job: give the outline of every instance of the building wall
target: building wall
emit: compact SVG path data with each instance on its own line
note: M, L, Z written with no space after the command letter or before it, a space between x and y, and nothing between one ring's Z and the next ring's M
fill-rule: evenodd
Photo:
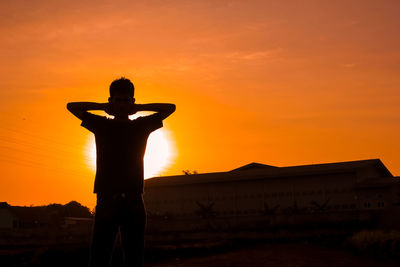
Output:
M0 229L2 228L9 229L13 228L13 223L15 219L15 217L6 209L0 209Z
M392 207L393 203L392 189L389 187L368 187L366 188L358 189L358 200L359 208L365 210L378 210Z
M358 182L360 182L364 180L372 178L381 177L382 175L381 171L377 168L374 166L366 166L366 167L358 169L357 172L357 178Z
M146 188L144 196L147 210L152 214L167 214L177 216L196 217L201 210L208 207L213 211L216 216L235 216L262 214L271 210L282 212L298 209L310 211L322 211L328 209L337 211L344 210L358 209L360 205L354 188L357 178L355 173L346 173L344 174L331 174L302 177L271 178L252 180L243 180L228 182L219 182L157 187Z
M226 231L233 232L247 229L269 230L273 231L278 227L291 227L296 230L301 228L328 225L336 225L341 228L346 225L382 225L398 226L398 222L389 218L397 215L400 205L400 184L392 177L383 177L384 173L377 168L368 166L363 169L343 170L335 170L325 173L302 175L298 173L292 176L256 178L246 177L247 172L243 170L241 179L218 181L212 180L208 182L176 185L165 183L161 186L155 183L145 186L144 198L148 214L148 232L188 233L206 231ZM204 174L203 179L214 179L214 175L208 176Z

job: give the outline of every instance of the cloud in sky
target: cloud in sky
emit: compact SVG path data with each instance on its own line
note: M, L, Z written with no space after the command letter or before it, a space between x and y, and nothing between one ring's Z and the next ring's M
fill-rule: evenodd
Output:
M374 157L382 157L394 174L400 170L400 162L397 156L399 148L395 133L399 132L400 70L400 44L398 12L400 1L373 2L369 1L230 1L95 1L22 1L0 1L0 69L2 76L0 83L0 97L7 100L0 107L3 114L0 124L9 125L25 133L32 133L49 140L60 140L82 147L86 139L76 120L65 111L65 103L69 101L106 101L110 81L122 75L132 77L137 87L137 98L141 101L171 101L177 104L177 112L165 125L175 138L178 154L169 174L179 173L183 169L196 169L201 172L232 169L251 160L279 166L322 161L326 162ZM61 165L50 153L55 153L69 162L74 159L77 165L66 165L62 168L79 169L80 149L63 154L56 151L63 148L49 146L41 151L21 152L0 149L0 157L14 157L15 161L31 161L30 152L41 165ZM44 174L40 181L55 193L51 196L54 202L60 193L52 180L55 174L53 170L33 169L27 166L16 171L14 165L0 161L0 167L9 174L3 182L18 188L16 184L25 174ZM71 181L65 171L59 181L70 195L64 194L65 198L77 193L76 199L85 198L92 185L90 176ZM37 139L25 137L26 142L36 146ZM4 141L10 135L4 130L0 130ZM72 188L83 188L76 193Z

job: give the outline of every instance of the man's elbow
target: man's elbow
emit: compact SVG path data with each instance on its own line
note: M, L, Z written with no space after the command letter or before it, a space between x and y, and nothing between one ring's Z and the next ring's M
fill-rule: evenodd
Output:
M175 112L176 108L176 105L174 104L170 104L170 113L173 114L171 113Z
M73 103L69 102L71 103L67 103L66 107L70 112L73 108Z
M163 111L159 112L159 116L160 115L162 120L166 119L168 117L176 110L176 106L173 104L169 104L167 109L166 109Z
M167 117L168 116L175 112L176 108L175 104L170 104L169 107L168 111L165 113L167 113Z
M76 106L74 102L67 103L67 106L66 106L68 110L69 111L75 116L80 119L84 118L83 117L84 111L80 109L80 108Z

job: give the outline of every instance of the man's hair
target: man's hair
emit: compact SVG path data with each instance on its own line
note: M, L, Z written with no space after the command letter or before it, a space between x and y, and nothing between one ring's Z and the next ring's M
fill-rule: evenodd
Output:
M114 80L110 85L109 92L110 90L110 97L113 97L116 93L127 94L131 96L132 98L134 95L134 86L132 82L128 79L124 77L121 77L121 78Z

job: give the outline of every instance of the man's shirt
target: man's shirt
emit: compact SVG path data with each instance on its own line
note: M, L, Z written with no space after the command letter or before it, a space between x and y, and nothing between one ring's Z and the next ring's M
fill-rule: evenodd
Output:
M124 121L115 120L85 112L81 125L93 133L94 133L96 142L96 174L94 188L94 193L106 194L123 193L143 193L143 159L146 147L148 137L150 133L162 127L163 126L161 117L156 113L149 116L141 117L134 120Z

